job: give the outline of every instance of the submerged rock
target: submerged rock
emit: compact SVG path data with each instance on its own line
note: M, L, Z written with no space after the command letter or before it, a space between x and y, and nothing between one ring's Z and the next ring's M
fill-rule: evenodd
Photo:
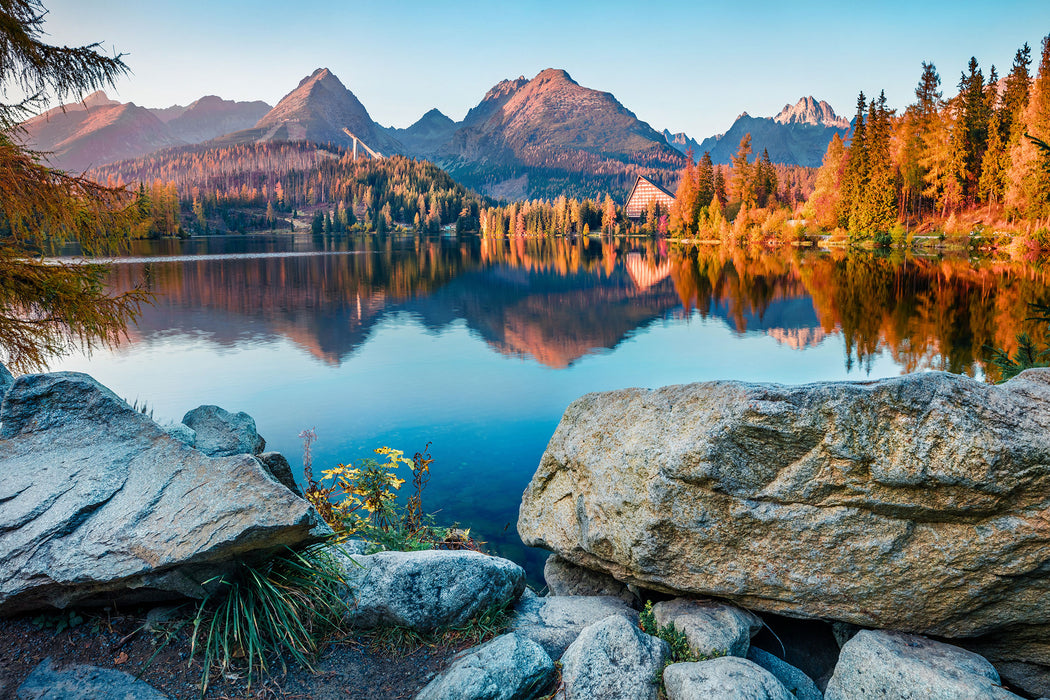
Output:
M181 422L195 431L196 437L195 448L210 456L230 456L240 454L258 455L265 449L265 441L258 433L254 419L245 412L231 413L215 405L202 405L186 413Z
M249 454L216 460L186 446L89 376L76 372L21 376L7 393L0 416L0 566L0 615L45 607L62 608L74 603L135 602L185 595L201 596L201 582L228 569L235 559L256 560L280 549L308 542L329 530L308 503L272 480Z
M564 692L555 697L567 700L657 700L658 690L656 680L670 651L666 642L643 632L633 623L621 615L614 614L585 628L561 657Z
M1002 688L998 674L986 659L966 650L919 636L893 632L864 630L844 645L837 666L825 693L826 700L872 700L890 698L922 698L972 700L1021 700L1018 696Z
M661 627L672 624L685 635L692 650L698 654L709 657L716 656L729 656L746 657L751 639L762 627L762 620L752 613L729 604L711 600L694 600L680 598L658 603L652 608L657 624Z
M167 696L158 691L147 683L121 671L78 664L58 668L50 658L45 658L29 675L16 691L16 700L167 700Z
M583 629L612 615L619 615L626 618L633 624L637 624L639 614L620 599L612 597L572 596L551 596L547 597L523 596L515 610L515 615L510 630L540 643L553 660L559 660L572 642L579 636Z
M529 639L515 634L504 634L478 647L466 650L455 658L449 668L420 691L415 700L531 700L544 696L554 677L554 664L541 646Z
M507 560L470 551L431 550L414 552L382 552L371 555L353 555L349 557L355 564L345 566L351 604L350 623L363 628L390 625L399 625L426 632L463 624L476 615L492 608L507 606L520 596L525 586L525 574L521 567Z
M878 381L820 383L801 386L715 382L648 390L632 389L584 396L568 407L523 498L518 527L525 544L546 548L575 563L638 586L688 596L711 595L737 602L750 609L956 638L1032 628L1050 636L1050 378L1046 370L1028 370L1003 385L991 385L938 371ZM1014 661L1042 662L1040 648L1013 649Z

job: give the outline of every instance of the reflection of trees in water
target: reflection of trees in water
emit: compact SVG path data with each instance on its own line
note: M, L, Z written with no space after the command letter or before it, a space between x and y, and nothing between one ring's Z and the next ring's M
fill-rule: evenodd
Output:
M904 370L939 369L972 374L987 361L984 345L1013 348L1015 334L1024 326L1027 301L1049 302L1047 273L1039 264L881 256L873 253L774 251L708 247L666 250L660 242L644 239L345 237L319 236L273 242L274 252L324 251L332 254L297 257L210 259L113 266L112 285L125 290L145 279L157 295L157 306L146 310L135 334L141 336L170 329L209 333L215 343L231 344L246 334L289 337L323 360L337 364L365 340L374 323L393 311L410 311L436 329L461 318L500 352L532 357L549 366L564 367L595 349L615 347L625 336L669 312L723 317L735 331L761 330L792 347L807 347L831 333L843 334L846 366L869 367L877 353L888 351Z
M730 321L739 332L746 328L746 314L763 314L775 301L806 296L812 298L822 332L843 334L846 366L869 369L875 356L886 350L905 372L934 369L974 375L990 358L984 346L1014 348L1016 333L1024 327L1028 302L1047 303L1050 278L1042 267L1028 263L993 261L946 260L861 253L800 253L696 248L673 253L675 287L686 310L695 307L701 311L726 302Z

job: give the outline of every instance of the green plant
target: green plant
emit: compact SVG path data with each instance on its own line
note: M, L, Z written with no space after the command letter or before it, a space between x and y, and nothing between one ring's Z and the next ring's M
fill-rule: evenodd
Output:
M464 648L476 646L492 639L504 633L511 622L511 602L500 605L494 605L482 611L461 625L444 628L428 634L421 633L403 626L393 626L377 628L366 632L362 635L374 651L390 654L408 655L424 647L449 647Z
M37 616L32 619L32 624L41 629L51 629L57 634L65 630L74 628L84 623L84 618L75 610L71 610L50 614L42 614Z
M260 565L236 564L234 573L205 581L205 587L214 590L200 604L193 619L191 658L199 652L203 658L201 697L206 692L213 667L217 666L220 673L236 667L246 666L249 687L257 669L266 674L273 659L277 659L285 668L285 656L312 670L311 662L318 652L324 639L338 629L349 607L340 592L346 585L342 567L328 545L316 545L301 551L291 550Z
M1016 337L1017 349L1012 357L1005 349L985 345L985 350L991 353L990 361L998 370L1000 374L999 382L1005 382L1026 369L1050 366L1050 346L1039 349L1031 337L1026 333L1019 333ZM1028 321L1037 321L1050 322L1050 306L1038 304L1029 303L1029 309L1037 315L1026 317Z
M652 600L648 600L639 615L639 626L642 631L663 640L668 644L670 649L663 665L657 673L656 681L659 687L659 692L662 698L665 693L663 681L663 671L667 666L675 663L704 661L726 655L726 650L716 651L710 655L697 652L690 646L687 636L672 623L660 627L653 611Z

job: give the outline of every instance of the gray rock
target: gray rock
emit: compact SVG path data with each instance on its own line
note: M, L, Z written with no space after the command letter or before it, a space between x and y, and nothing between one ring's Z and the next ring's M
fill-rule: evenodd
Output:
M687 637L690 647L694 652L707 656L725 655L743 657L747 656L751 637L762 629L762 621L754 614L729 604L711 600L692 600L679 598L658 603L652 609L659 627L672 624Z
M751 661L737 657L723 657L694 663L679 663L666 666L663 675L668 700L707 700L716 698L720 700L794 700L794 696L769 672Z
M755 663L769 672L798 700L823 700L823 696L813 680L800 670L789 664L785 661L765 651L753 647L748 650L747 659Z
M215 405L203 405L186 413L181 421L196 432L196 448L210 456L230 456L240 454L258 455L265 450L265 440L258 434L254 419L246 413L240 412L233 414Z
M59 669L49 657L38 664L17 690L15 697L19 700L167 700L167 696L161 693L145 682L129 674L113 669L107 669L86 665L72 665Z
M615 614L585 628L561 657L564 693L557 697L567 700L657 700L658 688L656 680L671 649L666 642L643 632L633 623L621 615Z
M201 582L227 569L235 559L256 560L284 547L309 542L328 530L310 504L272 481L252 456L213 459L184 445L89 376L77 372L20 376L5 397L0 418L0 581L0 614L11 614L32 609L114 601L132 603L184 595L202 595Z
M159 424L161 428L170 435L184 444L190 447L194 447L196 442L196 434L194 430L188 426L182 423L177 423L173 421Z
M0 400L1 402L7 391L14 382L14 378L10 371L5 367L3 363L0 363Z
M1032 695L1045 696L1050 695L1050 674L1046 666L1018 662L1003 661L993 663L1002 680Z
M345 567L350 588L348 595L353 606L349 622L362 628L390 625L404 626L423 632L460 625L487 609L511 604L523 592L525 575L521 567L507 560L470 551L431 550L414 552L382 552L371 555L355 555L351 557L357 565Z
M834 621L831 623L835 640L840 649L863 628L849 623Z
M611 596L616 597L631 605L636 603L636 595L629 590L626 584L618 581L607 574L578 566L555 554L551 554L546 561L544 568L544 577L551 596L579 595L592 596Z
M469 649L457 656L449 668L420 691L415 700L530 700L544 696L554 677L554 664L541 646L529 639L515 634L504 634L476 648Z
M293 475L290 465L285 457L280 452L267 452L256 455L265 470L269 473L279 482L288 488L296 494L302 496L302 493Z
M1018 696L1002 688L998 674L990 663L981 656L957 647L915 635L877 630L866 630L860 632L843 646L837 666L825 693L826 700L860 700L894 698L925 700L1020 700Z
M615 614L623 616L636 625L639 614L620 599L611 597L570 596L524 597L515 608L515 617L509 630L538 642L554 660L559 660L570 644L577 638L584 628Z
M1050 640L1050 526L1046 518L1050 495L1050 369L1028 370L1001 386L942 372L929 372L876 381L820 383L798 386L721 381L649 390L631 389L583 396L568 407L523 498L517 527L525 544L550 550L574 563L641 587L689 597L707 595L735 601L752 610L961 639L1031 627ZM1012 660L1042 664L1043 649L1015 647Z
M1034 696L1050 695L1050 633L1044 624L1012 626L1008 629L975 639L954 640L961 646L986 658L995 666L1004 680Z

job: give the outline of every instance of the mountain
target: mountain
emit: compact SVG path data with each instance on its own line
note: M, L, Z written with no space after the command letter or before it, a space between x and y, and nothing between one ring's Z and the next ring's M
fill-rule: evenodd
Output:
M401 144L384 129L373 121L360 101L326 68L319 68L300 82L297 88L283 98L251 128L230 133L216 140L221 143L236 143L293 140L306 140L321 144L330 143L347 146L353 142L343 131L345 127L373 149L388 155L403 151Z
M172 135L165 124L148 110L131 103L124 104L108 99L103 91L90 94L83 102L55 108L22 123L23 130L22 141L31 148L47 154L47 160L52 166L75 172L81 172L93 166L140 156L162 148L184 144L182 140Z
M728 164L738 149L742 137L749 132L752 138L752 151L757 158L766 148L772 162L810 167L819 167L828 144L835 133L845 137L850 127L850 120L838 116L827 102L810 97L801 98L795 105L787 105L773 118L755 118L745 112L739 116L726 133L706 138L700 143L683 133L673 134L665 130L664 137L668 143L683 153L691 148L697 160L704 152L710 152L713 163Z
M390 134L401 143L406 152L421 154L432 153L449 139L459 126L458 124L435 108L427 112L416 122L406 129L386 129Z
M635 173L646 174L663 183L676 178L683 163L680 154L668 145L661 135L618 102L613 95L580 86L564 70L546 69L532 79L504 80L488 91L482 101L470 111L448 141L429 153L412 154L432 157L459 180L490 195L515 199L564 195L599 196L612 192L622 196L633 181Z
M187 143L199 143L221 135L248 128L254 125L271 110L271 106L262 101L238 102L222 99L214 95L203 97L191 104L178 115L167 121L167 125L173 136Z

